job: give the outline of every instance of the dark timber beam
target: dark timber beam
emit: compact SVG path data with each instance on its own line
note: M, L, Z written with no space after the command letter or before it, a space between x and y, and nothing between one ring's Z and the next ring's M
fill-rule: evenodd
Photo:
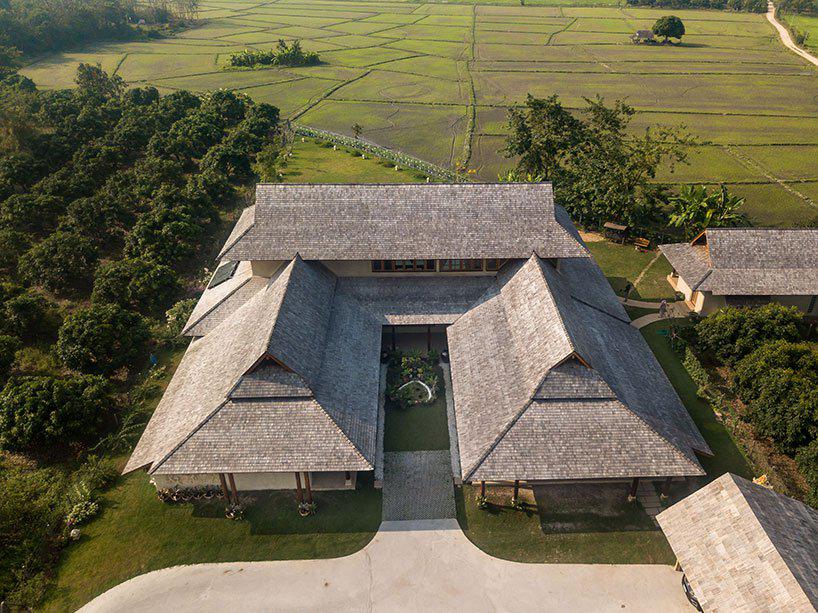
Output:
M667 477L664 482L661 493L661 497L665 499L669 497L669 495L672 483L673 477Z
M632 479L631 487L629 493L629 499L635 499L636 497L638 487L639 483L639 478L637 477Z
M481 494L479 494L483 497L485 497L486 493L486 490L485 481L481 481Z
M519 480L515 480L514 483L514 489L513 498L515 502L518 502L519 490Z
M303 502L303 493L301 481L300 472L295 472L295 476L297 489L297 499L299 504Z
M222 494L225 500L229 501L230 497L230 493L229 493L224 473L219 473L219 477Z
M309 472L305 471L304 473L305 481L307 496L307 502L311 504L313 503L313 498L310 479Z
M238 504L238 492L236 487L233 473L228 473L228 478L231 491L232 491L234 504Z

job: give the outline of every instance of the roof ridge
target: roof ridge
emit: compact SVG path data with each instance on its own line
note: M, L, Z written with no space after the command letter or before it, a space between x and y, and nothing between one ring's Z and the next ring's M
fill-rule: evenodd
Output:
M153 462L150 469L147 470L148 474L152 474L182 447L185 443L191 439L193 435L197 432L217 414L229 401L229 395L190 432L173 447L164 457L157 461ZM235 384L231 391L235 389Z
M238 290L246 285L253 277L253 274L245 279L223 297L220 301L216 303L193 322L183 328L181 335L183 335L188 331L193 328L225 302L229 298L235 294Z
M698 462L695 463L672 442L639 414L618 398L615 401L622 405L626 410L632 414L648 428L665 442L671 449L675 453L690 465L699 470L703 470L701 466ZM678 430L674 425L668 423L668 427L673 429ZM694 451L692 445L690 449Z
M765 528L758 517L756 510L750 502L747 496L739 483L736 479L741 477L729 472L724 474L726 474L733 485L739 492L742 503L749 509L752 520L770 545L797 587L801 592L807 602L811 602L811 599L790 567L790 565L781 553L778 547ZM763 487L749 480L744 479L750 486ZM785 496L773 490L771 491L774 495Z
M244 230L234 237L232 241L230 240L230 236L228 236L228 241L222 247L216 258L221 260L255 225L255 212L256 202L244 209L236 221L237 226L243 214L253 208L253 221Z

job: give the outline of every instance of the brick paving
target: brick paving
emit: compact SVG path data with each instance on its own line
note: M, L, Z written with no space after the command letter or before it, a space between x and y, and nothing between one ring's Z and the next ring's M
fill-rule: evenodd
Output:
M452 476L451 458L449 450L435 450L433 451L393 452L384 453L383 514L383 521L395 521L454 518L456 514Z

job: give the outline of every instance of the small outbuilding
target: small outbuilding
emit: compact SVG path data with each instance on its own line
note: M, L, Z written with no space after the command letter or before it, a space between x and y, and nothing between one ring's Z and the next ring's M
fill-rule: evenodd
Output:
M727 473L661 513L656 518L675 554L689 584L703 611L765 611L812 612L818 608L818 512L804 504L740 477Z
M683 295L689 307L697 313L708 314L725 306L752 306L772 302L796 307L810 317L818 317L818 229L732 228L715 228L707 230L688 243L667 244L658 246L673 268L668 280L672 287Z
M655 38L654 33L650 30L637 30L631 37L632 42L636 44L647 43L655 43Z

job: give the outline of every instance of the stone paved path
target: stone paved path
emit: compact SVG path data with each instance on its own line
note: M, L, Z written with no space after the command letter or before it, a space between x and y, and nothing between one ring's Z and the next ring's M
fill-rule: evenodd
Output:
M395 521L456 518L450 451L444 450L405 452L388 452L384 454L383 513L383 521Z
M648 481L643 480L639 482L637 489L637 499L644 509L647 514L653 521L656 526L659 526L655 518L664 508L658 495L654 484Z

